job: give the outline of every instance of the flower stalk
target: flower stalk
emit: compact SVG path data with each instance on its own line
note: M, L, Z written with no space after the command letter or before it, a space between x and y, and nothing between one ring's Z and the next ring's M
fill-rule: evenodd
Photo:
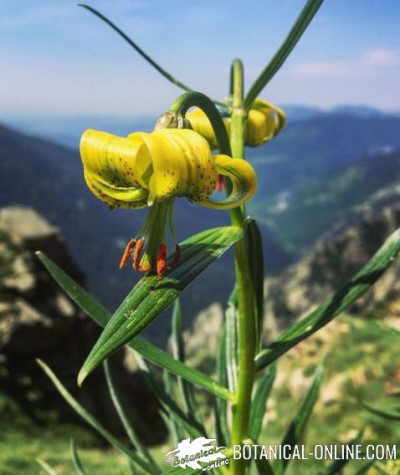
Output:
M246 237L235 245L235 264L236 280L238 291L238 331L239 359L237 379L237 396L236 403L233 407L233 418L231 440L231 444L240 444L249 437L249 427L251 400L255 371L254 361L255 351L257 347L256 334L255 294L251 277ZM244 159L244 144L246 115L243 105L243 92L244 88L243 67L241 60L233 60L231 72L232 83L233 107L231 125L231 140L232 158L237 159ZM231 210L230 215L232 224L238 224L244 227L245 219L244 207ZM232 460L231 467L233 475L240 475L244 473L246 468L246 462L242 460Z

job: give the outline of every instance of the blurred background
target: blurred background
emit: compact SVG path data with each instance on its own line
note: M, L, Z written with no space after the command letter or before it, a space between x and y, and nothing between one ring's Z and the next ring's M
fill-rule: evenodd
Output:
M157 118L182 92L160 76L106 25L70 0L36 2L1 0L0 5L0 251L0 399L1 423L0 474L38 473L33 457L45 455L58 465L59 473L69 473L64 423L83 445L94 468L100 459L105 473L116 473L117 455L96 450L97 439L82 428L36 367L34 357L44 358L83 402L117 434L121 430L113 414L100 371L80 392L75 388L74 377L99 331L58 289L38 263L33 252L42 249L113 311L138 278L130 269L119 271L116 266L125 243L139 228L145 215L142 211L109 210L89 193L84 183L78 150L80 135L88 127L124 135L136 130L150 131ZM283 67L263 92L262 97L285 108L289 124L277 138L264 146L246 151L259 176L259 191L247 211L259 221L264 239L266 278L266 340L273 338L279 331L330 294L361 265L400 222L400 95L397 88L400 81L400 4L394 0L327 0ZM105 14L169 71L191 87L221 100L227 95L230 61L239 56L245 64L246 84L250 85L281 43L304 4L303 0L198 2L129 0L93 1L89 4ZM400 328L399 267L395 265L354 310L310 342L289 353L281 362L288 376L276 390L276 398L287 402L272 408L269 438L279 437L281 428L308 380L310 369L321 356L328 355L329 378L315 417L328 442L346 440L366 423L370 439L388 443L400 436L400 426L388 425L369 415L353 411L354 397L366 397L371 404L390 404L400 396L400 370L389 327ZM188 351L193 363L212 372L209 361L216 344L215 335L223 317L223 305L232 288L231 254L211 266L184 294L183 305ZM128 400L135 401L133 409L144 440L155 447L165 442L165 428L133 362L121 352L113 362ZM175 213L178 239L228 221L224 213L198 208L180 199ZM146 336L159 345L166 346L170 324L168 311L146 330ZM311 434L320 441L321 433ZM106 462L114 472L105 470Z

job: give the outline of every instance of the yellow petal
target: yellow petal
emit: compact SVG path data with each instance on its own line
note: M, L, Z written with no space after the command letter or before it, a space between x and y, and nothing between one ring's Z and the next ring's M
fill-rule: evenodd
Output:
M133 208L146 206L147 196L147 191L141 188L142 177L137 172L143 168L143 164L150 165L151 161L146 149L140 141L134 141L103 132L88 129L83 135L80 144L80 153L84 168L84 175L86 183L94 195L111 206L119 206Z
M202 200L213 192L216 183L217 173L214 164L214 160L207 142L200 134L188 129L160 129L149 134L141 133L133 134L140 136L147 146L152 159L153 173L148 184L150 204L167 199L173 196L186 196L196 201Z
M207 116L203 110L198 108L195 108L186 114L186 117L190 122L192 129L204 137L208 142L211 148L217 148L217 142L215 134L211 124ZM223 119L228 135L230 134L230 118L225 118Z
M249 112L247 121L246 142L247 145L256 146L263 144L270 140L279 133L281 129L285 126L286 118L282 109L262 99L257 98Z
M214 157L215 159L215 165L218 172L220 174L228 177L232 184L232 190L227 198L219 202L209 199L203 200L200 204L206 207L217 209L230 209L240 206L253 197L257 189L257 176L252 166L246 160L240 159L233 159L225 155L218 155Z

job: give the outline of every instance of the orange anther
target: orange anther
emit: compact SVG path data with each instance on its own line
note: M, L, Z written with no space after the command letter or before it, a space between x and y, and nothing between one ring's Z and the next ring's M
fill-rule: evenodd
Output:
M136 245L136 239L130 239L126 245L120 260L119 265L119 269L122 269L127 263L132 254L133 251Z
M136 244L132 257L133 260L132 265L134 269L140 271L140 261L141 253L143 249L145 242L143 238L138 240L137 240Z
M167 258L166 260L167 254L167 247L165 243L162 243L159 248L157 259L156 268L157 266L157 274L160 278L161 277L163 276L167 269Z

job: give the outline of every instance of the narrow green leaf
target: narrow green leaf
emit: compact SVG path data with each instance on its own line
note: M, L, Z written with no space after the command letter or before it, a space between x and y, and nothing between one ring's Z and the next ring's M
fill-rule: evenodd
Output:
M283 64L298 42L322 4L324 0L308 0L288 35L281 46L253 84L248 92L244 102L245 108L249 110L253 102L272 78L277 72Z
M37 457L36 461L41 467L45 472L48 475L57 475L57 472L48 464L44 461L38 458Z
M192 437L197 437L205 435L205 428L189 414L185 414L172 398L170 396L164 388L156 379L150 371L146 363L139 353L135 351L135 356L139 367L143 372L149 384L160 403L162 410L162 414L167 416L171 415L176 420L183 426L188 434Z
M199 474L199 470L195 469L187 468L184 469L179 467L172 467L164 471L163 475L197 475Z
M79 456L74 439L71 439L70 444L71 456L73 461L74 467L78 475L86 475L84 468Z
M400 229L391 234L390 236L361 270L340 290L332 297L328 299L307 316L299 321L279 336L278 340L270 344L256 356L256 365L259 370L266 367L280 356L327 324L369 290L369 289L381 276L392 263L400 251Z
M139 456L136 452L131 450L124 445L109 432L73 397L49 367L41 360L37 359L36 361L53 383L61 395L72 408L107 441L118 450L126 455L142 469L147 473L151 474L160 473L160 472L155 471L153 466L149 464Z
M164 77L172 83L181 88L187 91L191 91L192 89L177 79L163 68L147 54L125 33L110 20L101 13L94 8L88 5L84 4L77 4L81 7L89 11L107 24L116 32L140 55L152 66Z
M256 459L255 462L258 474L261 475L274 475L274 472L272 467L270 463L267 459Z
M360 401L361 406L365 408L368 411L373 414L381 417L388 420L400 421L400 412L395 412L387 411L375 408L365 403Z
M268 399L276 376L276 365L271 365L268 371L260 378L256 387L255 393L251 409L250 422L250 438L253 440L258 440L260 434L262 429L262 425L266 409Z
M256 318L257 324L256 328L257 334L257 343L260 347L263 328L264 308L264 260L261 234L258 225L254 219L249 219L246 236L249 255L249 263L252 270L251 276L255 293L256 309Z
M226 358L225 360L228 384L229 390L234 393L236 390L236 386L238 350L237 320L238 309L237 307L238 297L238 292L236 287L232 292L228 302L228 306L225 315L226 341Z
M172 442L175 447L181 440L185 438L185 433L181 423L180 419L175 417L175 412L170 409L169 405L165 405L166 412L166 416L165 421L168 425L169 431L172 437ZM163 372L163 376L164 390L171 400L175 400L175 396L173 390L173 386L170 374L164 370Z
M174 304L172 315L172 325L171 340L172 354L175 359L185 363L185 349L183 337L182 320L182 314L179 299L177 299ZM179 376L177 378L177 383L182 401L186 412L195 415L196 411L194 405L194 395L191 386Z
M319 391L323 376L323 369L321 364L317 369L312 383L307 392L306 396L298 409L294 418L289 427L281 444L282 446L287 445L294 446L303 442L306 428L310 417L318 397ZM273 467L276 468L276 472L280 474L284 473L290 460L277 460Z
M154 68L165 78L173 84L182 89L186 91L192 91L194 90L179 80L174 76L163 68L154 60L141 48L125 33L110 20L96 9L88 5L84 4L79 4L77 5L87 10L99 18L107 24L129 44L132 48ZM226 103L215 100L213 102L225 108L227 107Z
M381 465L376 463L374 467L376 471L377 472L382 475L393 475L393 473L390 473L385 470Z
M195 369L189 367L174 359L168 354L144 339L140 337L136 337L127 344L154 364L166 369L170 372L179 376L207 390L211 393L225 399L232 399L233 395L224 387L220 385L203 373ZM111 313L107 311L104 307L91 296L77 283L72 279L60 268L55 263L42 253L39 250L36 254L50 274L77 305L97 323L104 327L111 317Z
M354 475L367 475L368 473L370 468L375 464L375 460L372 460L363 465L360 469L356 471Z
M152 320L175 300L189 283L193 281L206 267L218 258L235 243L243 237L243 231L241 227L230 226L208 230L192 236L181 243L181 260L179 265L168 271L163 278L152 275L143 277L128 295L107 324L83 365L78 376L79 386L93 370L105 359L143 330Z
M341 474L344 466L348 464L351 460L351 458L344 458L342 459L334 460L328 467L324 475L330 475ZM363 432L365 431L360 431L356 437L350 441L346 442L346 446L357 445L361 443L363 436Z
M108 360L103 361L106 382L111 399L121 422L134 448L152 465L158 470L160 470L150 453L147 449L147 447L142 444L134 428L131 424L126 414L123 406L120 400L120 397L114 383L110 366Z
M229 434L227 414L228 407L225 399L215 397L213 406L215 425L215 431L218 444L225 446L228 446L229 440ZM219 383L225 386L227 383L226 349L226 327L224 325L220 332L219 338L218 351L215 370Z

